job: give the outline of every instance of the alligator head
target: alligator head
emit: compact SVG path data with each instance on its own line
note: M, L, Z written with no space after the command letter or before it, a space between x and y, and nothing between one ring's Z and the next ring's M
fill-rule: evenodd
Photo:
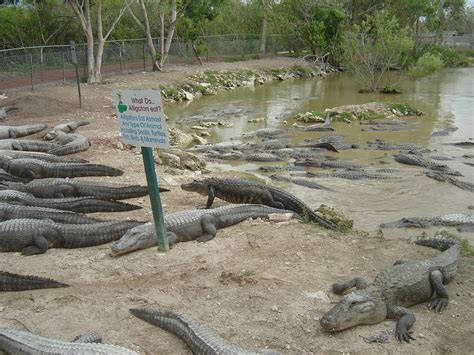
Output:
M114 257L129 253L136 250L145 249L155 246L157 242L155 237L152 223L145 223L129 230L123 235L121 239L114 243L111 247L111 251L110 256Z
M323 329L328 332L334 332L338 331L362 324L373 324L381 322L387 317L387 306L381 294L380 290L366 290L358 290L348 294L340 301L320 319L320 324Z
M208 194L208 183L204 180L193 180L192 182L188 183L184 183L181 185L181 189L191 192L196 192L202 195L207 196Z

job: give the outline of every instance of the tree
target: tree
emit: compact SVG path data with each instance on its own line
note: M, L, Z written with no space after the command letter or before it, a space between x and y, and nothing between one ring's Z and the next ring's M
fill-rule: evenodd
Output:
M100 83L102 78L101 72L102 60L105 43L122 17L129 5L128 1L120 2L118 7L115 1L107 1L107 14L106 19L109 24L108 29L104 36L103 8L102 0L95 0L95 8L96 32L95 36L97 40L97 48L94 54L94 33L91 12L91 0L67 0L69 4L79 20L86 39L87 47L87 65L88 75L87 79L88 83Z
M367 16L365 20L359 25L354 25L353 30L346 34L346 38L343 46L343 60L345 65L350 71L354 73L361 83L367 87L369 91L375 91L380 87L380 83L385 73L394 65L404 65L408 59L408 55L413 46L408 28L400 28L398 23L395 17L391 15L385 10L374 12L374 16Z

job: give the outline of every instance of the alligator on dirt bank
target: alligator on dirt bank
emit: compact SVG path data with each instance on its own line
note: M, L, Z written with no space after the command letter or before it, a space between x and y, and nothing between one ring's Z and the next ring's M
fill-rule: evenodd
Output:
M44 337L25 331L7 328L0 328L0 351L3 351L7 354L71 354L94 355L102 354L103 355L139 355L136 352L119 346L104 344L84 342L84 336L77 339L83 342L76 341L68 342Z
M0 139L16 138L34 134L43 130L47 128L47 124L30 124L32 125L16 126L0 126Z
M204 196L208 196L206 208L210 208L213 202L215 197L219 198L232 203L250 203L263 204L271 207L290 210L302 215L307 215L310 220L332 230L337 230L337 226L333 223L319 216L312 211L310 207L293 195L281 189L247 180L234 178L230 179L209 178L202 180L194 180L189 183L181 185L181 188L186 191L196 192Z
M61 248L80 248L104 244L118 239L124 235L128 230L141 224L140 222L130 221L115 221L99 222L91 224L62 224L53 222L50 220L28 219L14 219L0 223L0 252L20 252L24 255L31 255L45 253L50 247Z
M231 205L233 204L211 209L193 209L181 211L164 216L164 221L170 247L175 243L196 240L200 242L206 242L216 237L217 230L231 226L241 222L249 218L263 218L272 213L278 213L293 212L260 205ZM155 229L152 223L148 223L131 229L118 241L111 246L111 256L116 256L128 253L137 250L149 248L155 246L157 242L156 239Z
M173 333L182 339L190 348L193 354L225 354L229 355L246 354L259 354L276 355L280 353L266 349L259 351L250 351L237 346L227 341L218 335L212 330L196 321L168 310L163 310L156 308L144 308L142 309L130 309L129 311L135 316L143 320Z
M415 244L436 248L445 252L431 259L419 261L398 261L392 266L379 273L372 284L368 285L363 278L357 277L343 283L332 285L333 293L341 294L355 286L357 290L348 294L319 320L323 329L329 332L340 331L361 324L373 324L382 322L386 318L397 318L396 335L400 342L413 340L410 329L415 322L415 315L406 308L419 303L427 301L435 294L435 299L430 303L430 308L437 312L441 312L448 304L448 295L444 285L451 281L457 273L458 260L461 247L460 241L455 240L439 239L417 240Z
M435 217L406 217L394 222L381 224L380 227L385 228L401 228L406 227L421 228L425 228L433 226L462 226L467 225L474 224L474 216L469 214L463 214L460 213L456 214L451 214L443 215Z
M0 271L0 292L7 291L18 291L49 288L54 288L69 287L69 285L53 280L48 278L28 275L23 275L15 274L3 271Z

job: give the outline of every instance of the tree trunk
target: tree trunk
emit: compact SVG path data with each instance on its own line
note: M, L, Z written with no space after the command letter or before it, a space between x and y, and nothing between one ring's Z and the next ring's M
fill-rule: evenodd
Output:
M176 0L171 0L171 20L165 45L163 52L163 54L160 59L160 69L162 69L168 58L169 51L171 46L177 21L177 11Z
M163 5L164 0L160 0L160 14L159 12L160 20L160 62L162 57L163 59L164 54L165 44L165 32L164 13L164 3Z
M262 53L266 53L266 49L268 30L268 22L267 18L268 4L267 5L268 0L262 0L262 12L263 16L261 29L260 46L260 52Z
M203 65L203 63L200 57L196 47L196 43L194 42L192 42L192 48L198 61L201 66Z
M145 34L147 43L150 53L153 65L153 69L151 70L155 71L160 69L159 64L157 60L156 50L153 41L150 28L149 21L147 13L147 10L145 6L144 0L140 0L140 4L143 12L144 18L144 22Z

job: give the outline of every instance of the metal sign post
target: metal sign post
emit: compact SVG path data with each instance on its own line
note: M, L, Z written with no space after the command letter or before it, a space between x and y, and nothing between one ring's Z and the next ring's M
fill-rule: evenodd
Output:
M82 108L82 101L80 85L80 79L79 75L77 58L75 45L75 41L70 41L71 53L71 61L75 67L76 77L78 92L80 108Z
M114 94L117 112L117 117L119 120L123 143L140 146L142 154L151 204L158 247L162 251L169 251L169 245L164 222L163 212L155 169L155 165L152 148L168 148L169 144L167 131L164 116L160 91L156 90L116 90Z

